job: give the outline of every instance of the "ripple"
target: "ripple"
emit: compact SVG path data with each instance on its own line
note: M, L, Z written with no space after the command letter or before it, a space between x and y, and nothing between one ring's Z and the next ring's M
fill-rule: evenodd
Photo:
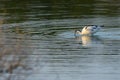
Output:
M95 36L98 36L104 39L116 40L120 40L120 28L109 28L107 29L108 28L104 29L101 31L95 34ZM59 34L58 33L58 37L65 38L75 38L74 33L74 31L72 30L70 31L66 31Z
M101 31L99 34L101 38L112 40L120 40L120 28L107 28L109 29L104 29L102 33Z
M64 32L60 34L58 34L58 37L65 38L74 38L75 36L74 37L74 32L72 31L66 31L68 32Z

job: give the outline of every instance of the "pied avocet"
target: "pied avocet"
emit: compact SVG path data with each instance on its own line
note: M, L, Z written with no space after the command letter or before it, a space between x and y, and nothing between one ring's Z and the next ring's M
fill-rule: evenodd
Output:
M75 32L75 36L76 34L85 35L92 35L99 31L101 28L102 27L104 26L102 25L103 26L94 25L87 25L89 26L84 26L84 28L80 31L81 30L76 30Z

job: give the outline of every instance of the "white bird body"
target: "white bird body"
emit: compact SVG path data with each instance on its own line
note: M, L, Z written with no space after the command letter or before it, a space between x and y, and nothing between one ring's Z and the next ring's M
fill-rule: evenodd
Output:
M83 31L77 30L76 30L75 34L78 33L76 34L85 35L92 35L99 31L100 30L102 26L92 25L88 26L86 26L81 30Z

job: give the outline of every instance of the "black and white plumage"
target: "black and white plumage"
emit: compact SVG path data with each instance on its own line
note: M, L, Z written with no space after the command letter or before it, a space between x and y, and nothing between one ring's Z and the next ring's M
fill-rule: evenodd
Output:
M81 30L77 30L76 29L75 34L86 35L92 35L99 31L101 28L102 27L104 26L92 25L87 25L89 26L84 26L84 28L80 31Z

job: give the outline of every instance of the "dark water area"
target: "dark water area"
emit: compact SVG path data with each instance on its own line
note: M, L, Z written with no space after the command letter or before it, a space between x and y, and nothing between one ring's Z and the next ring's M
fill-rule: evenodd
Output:
M0 3L0 80L120 80L120 51L120 26L119 28L120 22L120 0L31 0L33 1L27 0L22 1L10 0L1 0ZM75 37L74 34L75 30L82 29L86 25L104 25L104 28L93 36L79 36Z

